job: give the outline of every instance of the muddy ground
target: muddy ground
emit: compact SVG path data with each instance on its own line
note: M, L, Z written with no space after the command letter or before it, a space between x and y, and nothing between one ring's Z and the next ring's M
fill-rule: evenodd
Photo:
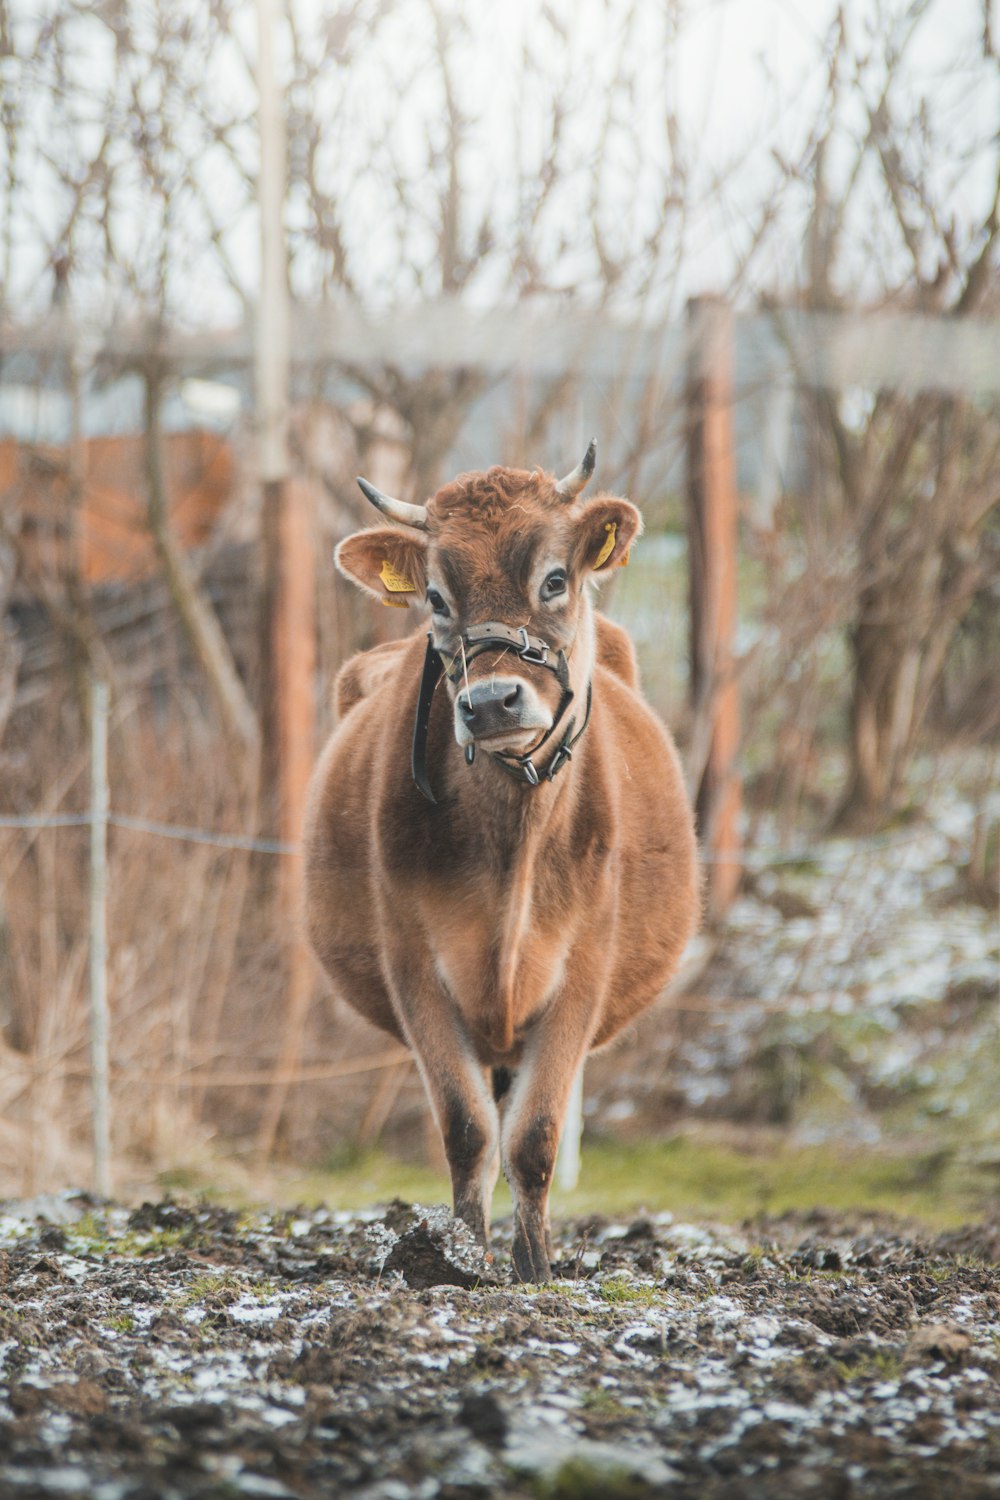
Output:
M93 1496L97 1500L224 1496L510 1497L698 1497L1000 1497L1000 1222L931 1237L895 1225L823 1215L756 1221L733 1231L674 1222L668 1215L622 1223L593 1218L556 1224L557 1280L545 1287L516 1287L509 1280L509 1225L497 1225L493 1259L484 1259L445 1210L396 1204L366 1216L310 1210L269 1217L166 1201L129 1210L68 1196L0 1206L0 1492L5 1496Z

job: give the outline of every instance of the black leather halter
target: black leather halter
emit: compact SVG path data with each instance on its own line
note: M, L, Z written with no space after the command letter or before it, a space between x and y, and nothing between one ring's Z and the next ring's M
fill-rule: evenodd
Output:
M580 730L574 734L575 719L571 719L547 766L539 773L533 759L554 734L575 696L569 682L569 667L565 652L560 650L554 655L547 643L528 634L524 627L516 630L502 624L491 622L469 628L462 636L466 664L484 651L497 648L514 650L522 661L554 672L561 686L561 699L551 726L543 737L528 753L521 755L500 751L490 752L497 764L508 773L529 786L538 786L543 779L550 781L571 758L573 749L586 729L590 717L592 689L588 683L586 712ZM431 803L436 803L429 781L426 760L427 738L434 692L443 674L453 683L461 682L463 657L447 657L436 648L429 632L415 718L411 763L413 779L421 792ZM472 765L476 747L466 746L466 761Z

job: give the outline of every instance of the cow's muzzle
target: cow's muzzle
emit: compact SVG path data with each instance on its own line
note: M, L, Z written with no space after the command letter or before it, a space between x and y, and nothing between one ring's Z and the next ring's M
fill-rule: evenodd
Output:
M572 757L572 751L590 722L591 686L588 682L585 714L579 730L571 717L543 770L538 770L533 759L553 738L573 699L567 656L563 649L553 653L545 641L530 636L524 627L514 628L498 623L489 623L468 628L461 636L461 657L446 656L429 634L414 723L411 770L415 784L430 803L437 803L427 773L426 755L431 709L436 687L443 674L458 688L455 707L455 732L459 745L464 745L467 764L473 764L478 741L484 741L496 764L520 781L534 787L552 779ZM557 710L552 715L527 679L492 675L468 683L468 662L486 650L513 650L521 661L554 672L562 692ZM519 754L518 743L531 745Z
M522 746L524 741L548 730L552 722L552 716L531 684L525 680L517 677L492 674L462 688L455 699L455 733L458 744L463 747L478 740Z

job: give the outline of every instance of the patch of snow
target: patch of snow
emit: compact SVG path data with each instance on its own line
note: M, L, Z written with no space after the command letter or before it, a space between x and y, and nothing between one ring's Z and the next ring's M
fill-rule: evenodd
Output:
M253 1496L268 1497L268 1500L295 1500L296 1492L290 1489L279 1481L241 1469L231 1477L231 1482L240 1494Z
M229 1316L238 1322L246 1324L264 1324L277 1321L285 1310L280 1301L276 1299L270 1300L266 1303L255 1300L250 1293L245 1293L242 1298L227 1309Z
M44 1492L61 1495L92 1494L91 1480L86 1472L77 1467L63 1466L46 1468L32 1468L11 1467L6 1470L8 1482L13 1485L35 1488Z
M561 1429L548 1423L521 1424L508 1434L504 1457L506 1462L514 1471L542 1477L554 1476L566 1461L576 1460L591 1470L605 1471L610 1479L623 1473L636 1476L649 1485L664 1487L681 1479L680 1472L664 1461L659 1451L639 1440L616 1444L586 1439L564 1425Z

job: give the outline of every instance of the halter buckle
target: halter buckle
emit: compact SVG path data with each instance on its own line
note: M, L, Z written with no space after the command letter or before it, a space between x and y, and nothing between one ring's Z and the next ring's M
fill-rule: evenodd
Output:
M531 664L546 666L547 662L548 649L545 645L541 645L539 650L535 650L530 644L526 627L520 626L517 632L521 639L522 644L518 651L521 660Z
M556 750L546 770L546 778L551 781L562 766L572 759L572 750L567 744L563 743Z

